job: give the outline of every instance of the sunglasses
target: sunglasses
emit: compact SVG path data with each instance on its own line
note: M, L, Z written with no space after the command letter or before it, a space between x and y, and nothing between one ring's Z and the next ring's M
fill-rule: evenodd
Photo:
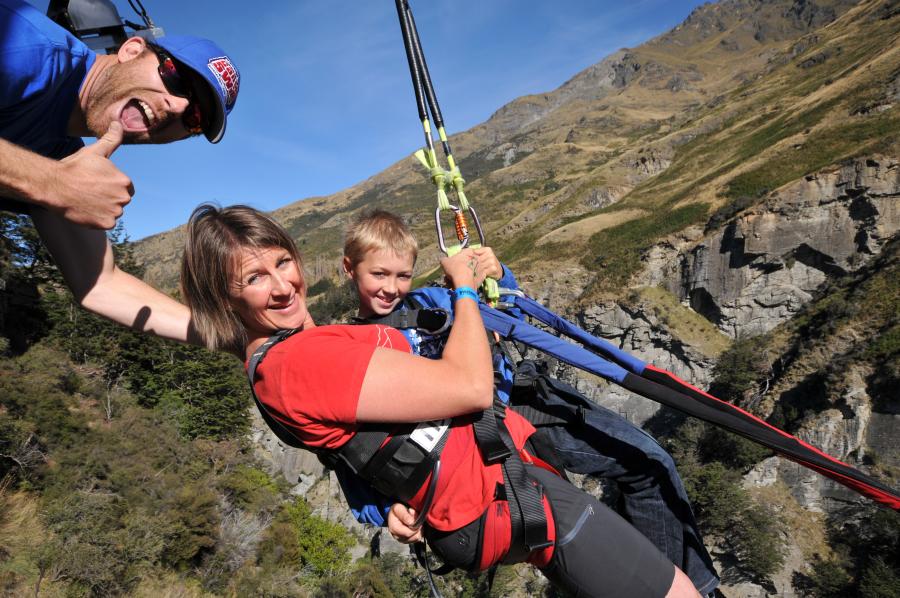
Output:
M171 94L180 97L191 100L188 106L182 114L182 121L186 130L193 134L203 133L203 114L198 102L193 99L193 89L188 79L180 74L173 58L164 49L153 47L159 62L158 71L164 85Z

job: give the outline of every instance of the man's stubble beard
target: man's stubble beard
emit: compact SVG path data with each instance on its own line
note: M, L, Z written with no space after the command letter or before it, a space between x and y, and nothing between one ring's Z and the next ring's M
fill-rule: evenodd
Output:
M116 103L133 96L134 85L129 84L131 67L138 63L138 58L132 61L110 65L101 75L101 77L95 84L91 94L87 99L85 107L85 122L88 129L95 137L100 138L105 134L113 119L117 119L119 115L109 116L109 107ZM141 140L132 134L125 132L124 143L132 144L139 143L149 143L148 139Z

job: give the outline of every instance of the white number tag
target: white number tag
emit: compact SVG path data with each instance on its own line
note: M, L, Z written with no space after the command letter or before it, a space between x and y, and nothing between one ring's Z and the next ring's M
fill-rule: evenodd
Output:
M419 423L415 429L410 435L410 440L418 445L428 452L432 451L449 426L451 421L450 419Z

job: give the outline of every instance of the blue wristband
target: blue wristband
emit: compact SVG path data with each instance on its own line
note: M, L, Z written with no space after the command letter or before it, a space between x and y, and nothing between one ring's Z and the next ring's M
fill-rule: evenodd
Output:
M470 287L462 286L458 287L454 290L454 296L456 300L467 298L474 300L477 303L479 300L478 296L475 290Z

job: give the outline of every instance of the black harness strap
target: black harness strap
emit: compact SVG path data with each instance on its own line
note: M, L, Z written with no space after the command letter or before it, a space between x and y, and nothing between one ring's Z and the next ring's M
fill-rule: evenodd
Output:
M543 506L542 489L528 475L526 471L504 422L507 406L496 398L492 407L474 416L472 423L475 439L485 464L500 464L503 472L505 497L509 505L511 520L511 542L509 551L504 559L506 563L523 562L531 552L553 545L548 539L546 515ZM409 296L404 302L407 310L398 310L380 318L354 319L356 323L385 325L400 329L416 328L433 335L445 332L452 323L448 311L438 308L425 308ZM493 350L501 349L494 340L490 331L486 331Z
M527 474L509 433L502 420L498 419L498 429L502 440L511 452L510 458L505 459L502 464L505 488L511 517L511 541L509 551L504 559L505 563L523 562L531 552L551 546L552 542L548 540L547 521L544 509L542 488L532 479ZM505 418L505 406L501 404Z
M422 446L412 435L420 426L412 425L400 427L371 424L361 425L351 439L337 450L325 450L309 446L299 440L291 429L272 415L255 393L254 384L258 367L270 348L298 331L286 329L275 334L259 347L250 358L247 371L252 395L264 420L281 442L288 446L311 450L327 468L335 468L338 462L343 462L355 473L381 493L405 502L414 497L431 474L432 478L429 486L430 498L433 498L440 456L450 429L445 428L430 448ZM431 502L427 496L422 511L426 514ZM439 425L446 422L427 422Z
M539 408L531 405L523 404L518 405L511 405L510 409L514 411L526 419L536 428L540 427L566 425L583 421L583 409L574 407L555 410L562 413L556 414L550 413L548 409Z
M447 331L452 324L452 319L447 310L440 308L415 307L410 309L395 311L387 315L375 318L353 318L353 323L362 324L380 324L399 329L419 329L431 335L438 335Z
M254 383L257 368L269 349L274 345L295 333L297 329L280 331L271 337L256 350L250 358L247 370L251 393L259 411L265 422L282 443L288 446L310 450L307 446L297 439L293 432L269 413L267 408L262 404L255 392Z
M543 505L542 490L527 474L504 421L506 416L506 406L496 398L493 407L481 413L473 423L473 428L478 446L486 463L501 463L504 481L504 490L509 506L511 521L511 541L509 551L504 559L506 563L523 562L531 552L549 546L553 543L548 541L547 522Z
M511 449L500 433L501 424L505 431L505 424L500 423L505 417L505 405L495 399L492 407L476 415L472 425L476 441L484 461L488 464L494 464L502 462L516 453L515 448Z

